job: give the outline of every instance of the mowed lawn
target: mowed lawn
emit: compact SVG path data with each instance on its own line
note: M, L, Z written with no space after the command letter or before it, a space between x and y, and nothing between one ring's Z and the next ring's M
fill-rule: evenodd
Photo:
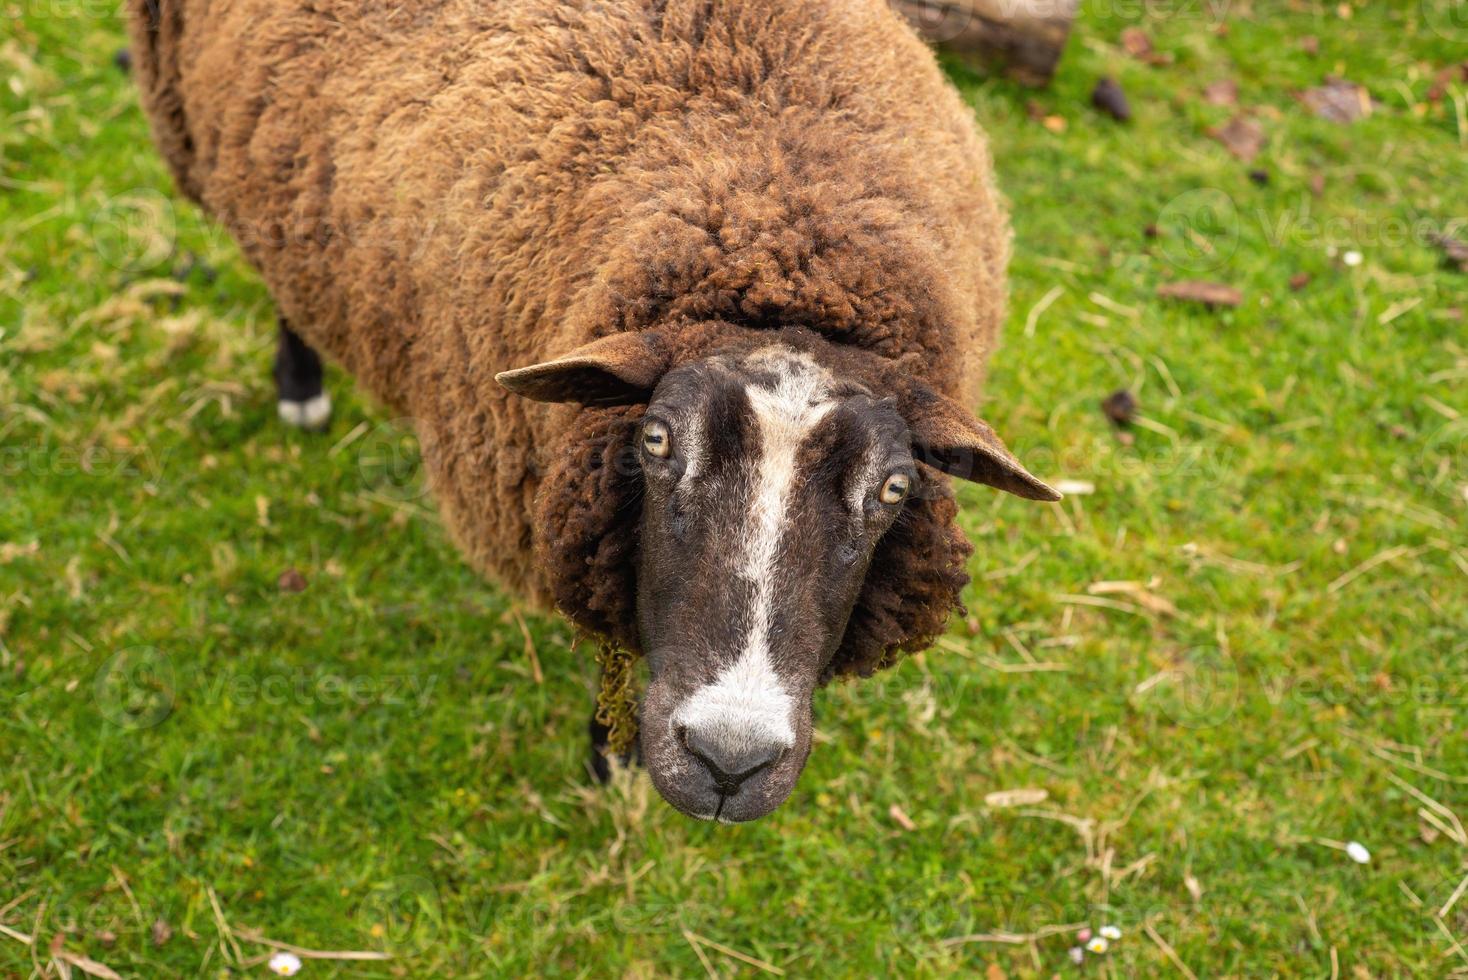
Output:
M264 974L265 938L315 949L389 953L390 960L307 961L300 976L784 975L1443 976L1468 971L1468 693L1468 275L1447 263L1432 235L1468 236L1468 79L1468 23L1455 3L1279 2L1086 4L1053 87L1038 92L948 66L991 139L1016 226L1012 312L982 411L1039 476L1071 487L1064 503L1044 506L965 487L963 523L976 545L967 610L940 645L880 677L818 695L816 748L794 797L770 819L737 828L693 823L666 807L639 772L609 790L592 786L583 765L594 672L565 623L521 609L462 565L424 493L408 430L332 374L337 415L323 436L285 430L274 415L272 302L226 238L174 194L114 52L125 43L115 3L0 2L0 976L54 975L84 955L127 977ZM1236 309L1158 297L1161 284L1207 279L1242 291ZM1346 92L1348 123L1322 117L1296 97L1330 75L1366 87ZM1118 79L1134 111L1122 125L1089 105L1099 76ZM1209 133L1238 116L1265 141L1247 164ZM1078 927L1121 929L1108 953L1070 963ZM1136 396L1136 420L1118 430L1099 405L1120 388ZM1141 28L1154 53L1128 53L1125 27Z

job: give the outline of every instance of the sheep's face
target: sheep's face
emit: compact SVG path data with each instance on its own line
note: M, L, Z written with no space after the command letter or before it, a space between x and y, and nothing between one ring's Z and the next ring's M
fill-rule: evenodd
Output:
M811 749L811 695L840 641L876 543L897 518L918 477L906 425L892 404L875 399L864 387L838 380L805 355L783 347L766 347L744 357L717 357L673 370L657 386L642 422L639 449L645 484L638 582L638 620L652 679L642 709L642 758L663 796L692 816L740 822L768 813L789 795Z
M905 500L922 490L916 458L1036 497L1054 496L1000 447L955 446L954 405L929 391L917 400L886 397L819 364L809 353L777 343L747 351L704 357L676 367L660 364L655 378L625 362L637 358L636 341L611 338L555 362L500 375L507 388L534 397L566 397L576 388L580 401L625 396L642 385L648 402L635 446L644 478L637 597L638 624L651 678L641 713L641 757L660 792L673 806L694 817L738 823L768 814L789 796L810 752L812 695L838 647L867 574L876 543L902 516ZM917 424L898 409L916 403L927 406Z

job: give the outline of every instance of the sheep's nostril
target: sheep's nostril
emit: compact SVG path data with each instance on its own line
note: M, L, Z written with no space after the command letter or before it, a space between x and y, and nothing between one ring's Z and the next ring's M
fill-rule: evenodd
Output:
M737 792L742 784L754 775L771 767L784 757L788 747L782 743L744 738L732 744L680 726L677 732L686 749L708 770L721 794L731 795Z

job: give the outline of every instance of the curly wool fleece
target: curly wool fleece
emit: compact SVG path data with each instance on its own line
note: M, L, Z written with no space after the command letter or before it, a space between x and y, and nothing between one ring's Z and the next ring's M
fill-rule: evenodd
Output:
M613 331L655 331L677 362L790 326L922 378L937 391L972 403L1002 314L1009 234L983 139L929 52L882 0L444 0L404 5L355 0L128 0L137 76L155 137L183 191L233 232L295 331L343 365L375 396L415 420L429 476L448 528L474 566L511 590L559 606L577 625L635 650L634 583L640 485L635 470L615 465L642 409L542 404L511 396L493 381L496 372L552 358ZM956 509L943 477L926 472L945 492L917 501L882 543L830 674L866 674L931 641L959 601L970 547L953 525Z

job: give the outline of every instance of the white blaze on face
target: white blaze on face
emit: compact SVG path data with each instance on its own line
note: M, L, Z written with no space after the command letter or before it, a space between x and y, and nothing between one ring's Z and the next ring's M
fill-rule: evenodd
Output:
M793 747L795 736L791 714L795 702L777 675L770 648L780 541L788 520L788 507L797 483L797 457L803 442L836 402L829 398L829 374L804 353L773 346L748 357L746 367L775 374L773 386L753 382L746 389L759 436L758 455L752 467L752 496L735 572L753 589L748 631L737 659L712 682L695 691L674 713L671 724L684 726L733 750L774 742Z

